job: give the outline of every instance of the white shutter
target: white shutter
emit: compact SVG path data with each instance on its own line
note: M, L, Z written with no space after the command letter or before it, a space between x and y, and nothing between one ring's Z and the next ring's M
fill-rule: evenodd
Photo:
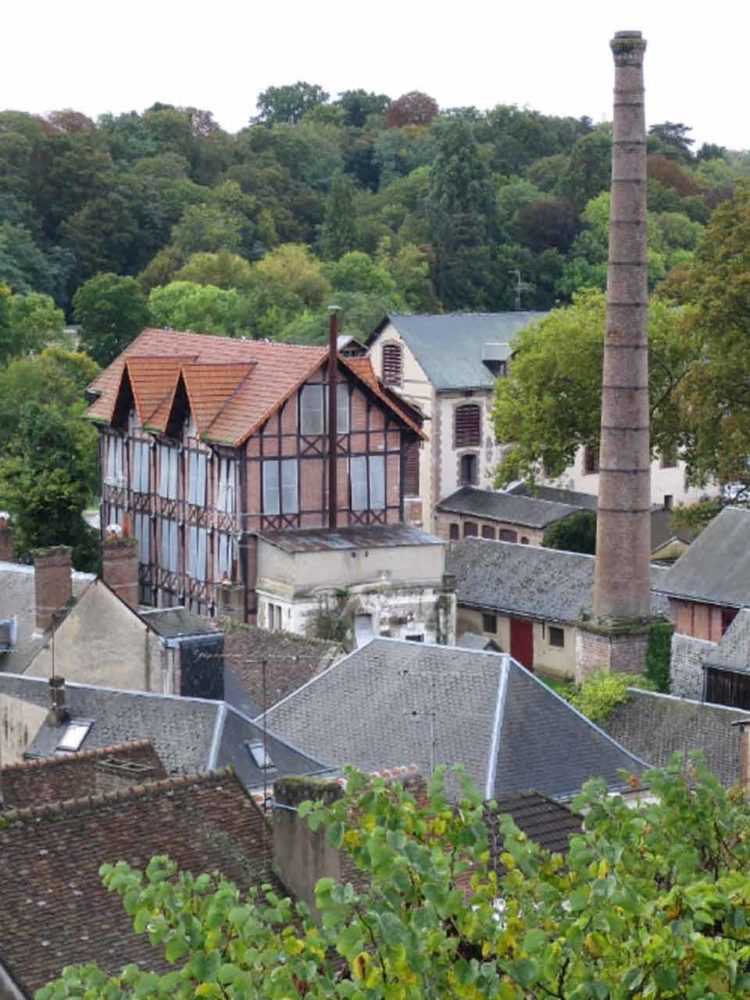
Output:
M285 459L281 461L282 501L281 508L284 513L297 513L299 509L298 496L298 464L296 459Z
M364 510L368 509L367 469L367 458L363 456L359 456L350 458L351 502L352 510Z
M279 464L277 460L268 460L263 462L262 466L263 478L263 514L278 514L280 510L279 479Z
M381 510L385 508L385 456L370 456L369 461L369 474L370 502L369 509L374 510Z

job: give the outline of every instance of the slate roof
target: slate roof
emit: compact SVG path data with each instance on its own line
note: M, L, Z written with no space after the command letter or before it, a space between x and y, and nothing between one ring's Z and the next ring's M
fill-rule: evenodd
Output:
M349 762L367 771L397 766L407 760L416 764L421 773L429 776L438 764L464 763L471 777L489 800L532 787L557 798L570 797L591 777L602 776L611 786L621 786L619 770L640 771L641 763L573 709L555 693L508 656L379 638L357 649L268 711L268 724L274 732L334 766Z
M0 856L8 860L0 884L0 961L24 996L30 996L47 981L59 975L64 965L95 961L111 974L134 961L146 969L165 969L161 951L150 947L148 935L135 933L119 896L104 889L98 871L101 864L124 860L142 870L153 855L168 854L181 868L197 874L218 870L242 889L267 882L278 886L271 867L271 836L263 815L232 775L226 773L167 780L114 793L5 813L0 824Z
M261 726L225 702L65 683L66 703L71 719L93 720L93 724L80 749L94 749L132 740L151 739L168 774L184 775L233 764L242 783L248 790L263 787L270 778L287 773L319 773L325 765L288 745L274 734L265 734ZM49 685L46 679L0 673L0 695L8 695L45 708L49 705ZM28 747L27 755L33 757L51 757L56 753L62 729L45 722ZM246 743L265 741L276 766L272 775L258 767L247 750Z
M497 801L497 810L487 813L487 821L492 841L498 837L497 822L500 815L510 815L518 827L533 841L546 850L565 854L569 848L569 837L582 832L582 819L565 806L533 790L527 790L514 795L501 797ZM497 856L498 850L493 850L493 857Z
M17 619L17 641L14 647L7 652L0 652L0 671L10 671L21 672L26 668L46 640L46 635L35 631L36 623L36 603L34 577L35 571L34 566L17 563L0 562L0 619ZM96 578L92 574L72 571L72 589L74 598L78 598Z
M123 385L129 385L140 419L146 428L159 432L165 431L174 400L181 385L184 389L201 438L207 441L239 446L261 426L288 397L326 362L327 347L237 339L202 334L147 328L90 384L89 395L97 397L86 413L90 420L106 424L112 421L118 396ZM373 372L370 360L339 355L340 368L350 373L419 436L423 436L414 410L381 387Z
M258 537L286 552L307 552L426 545L445 545L444 541L412 525L399 523L383 525L365 525L332 529L319 528L290 530L282 532L260 532Z
M465 649L497 652L501 652L500 648L492 639L485 635L469 631L465 631L456 639L456 646Z
M225 634L225 698L241 710L247 702L262 709L274 704L304 684L315 674L328 666L344 652L336 643L308 638L285 632L274 632L248 625L230 625ZM235 681L240 691L234 693L230 677ZM258 715L258 709L247 714Z
M537 484L530 485L524 482L520 482L508 488L506 492L519 496L525 496L556 503L560 503L580 509L596 511L598 504L598 499L596 495L567 489Z
M636 689L630 689L630 700L617 706L602 726L613 738L654 767L666 767L675 752L703 751L707 766L725 786L732 786L738 783L740 776L740 729L732 723L749 717L750 712Z
M513 338L524 327L545 317L548 313L520 311L500 313L475 313L432 315L410 315L392 314L383 319L369 339L369 345L390 321L414 355L430 381L437 390L493 388L497 376L482 360L482 349L485 344L507 344L507 358L511 355Z
M464 486L454 493L440 501L436 506L436 510L474 516L479 518L521 525L532 528L543 528L581 509L569 505L506 492L499 492L468 486Z
M711 521L692 543L687 551L670 567L659 588L664 593L674 597L731 607L742 607L750 604L750 510L727 506Z
M502 543L476 538L467 538L455 544L446 557L446 572L454 575L456 579L458 604L483 608L534 619L561 622L573 622L579 619L582 610L592 605L595 556L513 543ZM667 614L668 602L652 590L652 610L654 614ZM652 586L656 587L668 571L665 567L652 566Z
M177 607L154 610L140 611L138 615L160 636L166 639L200 635L217 635L218 631L214 624L209 619L189 611L183 607Z
M54 757L27 760L0 768L0 795L3 809L33 807L48 802L94 794L97 790L97 765L114 757L118 763L134 766L135 783L166 778L167 774L150 740L132 741L96 749L62 754Z

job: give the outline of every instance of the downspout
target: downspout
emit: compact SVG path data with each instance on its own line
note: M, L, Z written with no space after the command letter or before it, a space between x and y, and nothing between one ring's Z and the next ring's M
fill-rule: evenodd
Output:
M332 305L329 308L328 388L328 525L331 530L337 529L337 508L338 504L337 485L337 383L338 379L337 356L338 327L337 316L338 306Z

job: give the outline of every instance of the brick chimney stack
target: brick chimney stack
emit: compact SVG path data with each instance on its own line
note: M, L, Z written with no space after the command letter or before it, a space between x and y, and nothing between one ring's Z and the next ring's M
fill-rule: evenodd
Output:
M35 574L34 572L36 616L36 629L45 633L52 627L56 616L72 599L71 559L71 548L67 546L57 546L52 548L40 549L34 555Z
M593 614L577 640L576 680L597 668L642 672L645 668L645 652L650 628L651 598L650 563L650 420L648 382L646 222L646 142L644 104L643 61L646 43L639 31L619 31L610 43L615 62L612 169L606 321L602 386L602 406L597 533Z
M10 515L5 511L0 511L0 561L5 562L12 562L14 559L14 547L13 532L10 523Z
M137 609L139 604L139 578L138 547L135 539L119 537L116 533L109 533L102 544L102 579L121 599L133 609Z

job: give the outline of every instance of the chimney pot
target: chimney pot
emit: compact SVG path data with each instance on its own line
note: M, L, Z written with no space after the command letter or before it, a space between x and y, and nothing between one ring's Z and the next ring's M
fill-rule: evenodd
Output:
M68 713L65 706L65 696L64 677L57 675L49 679L51 705L47 720L54 726L59 726L68 720Z

